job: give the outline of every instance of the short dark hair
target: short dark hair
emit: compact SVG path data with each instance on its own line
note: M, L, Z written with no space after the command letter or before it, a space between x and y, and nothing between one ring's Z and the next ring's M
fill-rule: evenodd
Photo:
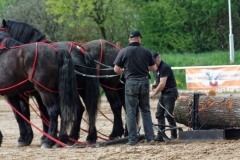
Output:
M157 52L152 52L152 55L154 59L159 56Z

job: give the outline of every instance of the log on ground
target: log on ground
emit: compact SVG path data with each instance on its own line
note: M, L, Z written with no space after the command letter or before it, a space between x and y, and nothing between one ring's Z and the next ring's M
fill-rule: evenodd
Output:
M235 127L240 127L240 96L238 95L232 95L234 96L226 95L219 95L213 96L201 95L199 96L198 109L198 120L199 124L198 125L199 127L210 117L208 121L206 122L202 128L203 129L223 129ZM193 95L189 95L185 96L180 96L176 102L175 108L174 111L174 117L176 122L182 124L183 124L188 127L192 128L192 123L193 99Z

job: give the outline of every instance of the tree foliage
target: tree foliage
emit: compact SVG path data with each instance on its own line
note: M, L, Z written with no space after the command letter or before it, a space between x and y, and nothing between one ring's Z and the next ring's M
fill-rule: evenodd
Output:
M139 24L139 28L145 31L148 36L147 45L155 50L162 52L184 52L188 51L193 52L202 52L220 49L227 46L228 36L227 32L228 26L228 14L227 1L220 0L216 2L217 1L210 0L206 1L194 0L189 1L185 0L180 1L172 0L156 1L147 4L143 7L141 15L144 15L143 19L144 23Z
M9 19L28 23L32 25L46 35L48 39L50 39L54 41L57 41L62 39L60 34L63 27L63 25L55 22L52 20L56 17L52 15L48 15L46 11L45 12L46 5L40 0L20 0L22 1L18 1L15 3L11 3L11 4L4 7L5 11L0 14L2 18L7 20Z
M101 38L110 40L117 43L122 46L128 45L127 37L130 31L137 28L143 36L142 45L150 49L161 53L176 52L196 52L194 53L218 50L225 50L229 48L229 32L228 1L226 0L136 0L132 1L126 0L71 0L67 1L61 0L3 0L0 2L1 16L7 19L13 19L26 22L32 24L51 39L57 41L61 41L65 40L70 41L83 42ZM240 29L240 1L232 1L232 22L234 38L234 48L240 50L240 32L237 31Z

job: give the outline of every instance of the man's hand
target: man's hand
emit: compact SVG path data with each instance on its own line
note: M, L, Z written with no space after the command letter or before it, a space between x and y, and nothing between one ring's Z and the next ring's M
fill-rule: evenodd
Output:
M149 94L149 98L153 98L155 96L155 92L151 91Z
M151 91L157 86L155 84L151 84L150 87L150 91Z
M120 74L124 74L124 68L121 68L121 72L123 73Z

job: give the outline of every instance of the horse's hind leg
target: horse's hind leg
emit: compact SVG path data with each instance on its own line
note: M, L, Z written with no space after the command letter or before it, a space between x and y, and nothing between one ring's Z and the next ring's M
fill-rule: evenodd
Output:
M73 140L78 140L79 138L80 129L82 117L85 110L83 105L80 99L77 100L79 101L78 104L79 104L77 108L77 115L76 119L73 123L73 125L71 129L69 137L75 139ZM75 143L73 141L69 140L67 144L70 146L71 146Z
M88 135L86 139L87 143L92 144L96 142L97 138L97 132L95 124L92 123L91 125L89 121ZM90 113L91 114L90 112L92 112L86 104L86 100L85 93L84 91L79 91L80 96L82 97L85 105L85 107L88 113L88 115L88 117ZM92 117L89 117L89 118L90 119Z
M114 116L114 120L112 132L110 135L110 138L122 137L122 136L124 132L122 117L121 110L123 105L120 98L118 94L118 91L114 90L111 90L107 88L103 88L105 92L105 94L110 104L111 108L112 111Z
M38 104L39 108L42 121L43 131L46 133L48 133L49 126L45 123L49 123L49 117L48 112L46 107L43 103L42 99L41 99L40 95L35 95L35 98ZM40 143L41 145L43 142L43 140L47 137L44 135L42 135Z
M18 147L27 146L31 144L33 138L33 134L32 130L31 125L26 122L25 121L20 115L13 110L15 117L19 126L20 134L20 136L18 140ZM21 104L25 106L20 107L20 96L18 95L14 95L16 96L5 96L5 97L18 112L22 114L29 120L30 120L30 116L28 103L27 105L23 104ZM23 108L24 110L20 109ZM22 112L23 111L25 112Z

